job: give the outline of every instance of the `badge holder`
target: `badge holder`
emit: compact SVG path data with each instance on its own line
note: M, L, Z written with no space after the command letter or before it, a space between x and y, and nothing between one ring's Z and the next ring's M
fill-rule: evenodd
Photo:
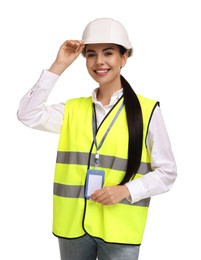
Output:
M95 158L95 169L89 169L87 172L85 193L85 197L88 199L90 199L90 196L97 190L102 188L104 183L104 179L105 173L103 170L98 170L99 160L99 155L100 154L96 153Z

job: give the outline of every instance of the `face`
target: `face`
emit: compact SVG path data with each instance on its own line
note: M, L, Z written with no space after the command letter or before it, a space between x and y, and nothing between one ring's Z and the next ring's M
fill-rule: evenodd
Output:
M125 65L128 57L127 51L124 55L120 54L120 50L118 45L114 44L88 44L86 47L86 65L89 73L93 79L99 83L99 85L120 84L120 73L121 67Z

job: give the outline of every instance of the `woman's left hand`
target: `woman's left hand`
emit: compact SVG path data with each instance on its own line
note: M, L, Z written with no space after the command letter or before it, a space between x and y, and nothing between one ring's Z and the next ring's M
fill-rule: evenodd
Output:
M124 199L130 196L130 194L128 188L124 185L120 185L118 186L107 186L101 189L94 192L91 196L91 200L106 205L110 205L115 204L120 202Z

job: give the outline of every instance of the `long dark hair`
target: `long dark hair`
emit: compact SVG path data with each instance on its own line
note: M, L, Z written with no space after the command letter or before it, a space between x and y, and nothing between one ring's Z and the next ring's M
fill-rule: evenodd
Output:
M126 173L123 179L120 184L123 184L127 182L132 178L134 178L134 177L138 170L140 165L141 159L142 150L143 130L143 123L141 107L137 96L133 90L130 85L122 75L121 76L121 83L123 87L124 97L124 101L126 112L127 121L128 127L129 138L128 149L128 156Z
M128 149L128 156L126 173L123 179L120 184L120 185L124 184L130 180L131 179L133 179L139 168L141 161L142 148L143 136L143 123L142 112L140 103L136 94L130 85L125 78L121 75L121 84L123 88L124 97L124 101L126 112L127 121L128 127L129 138ZM124 47L120 46L120 53L122 54L126 51Z

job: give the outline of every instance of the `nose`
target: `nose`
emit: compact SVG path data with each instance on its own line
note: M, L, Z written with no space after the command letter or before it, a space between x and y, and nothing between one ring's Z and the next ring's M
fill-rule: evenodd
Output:
M104 62L103 55L99 54L97 54L96 59L96 63L97 65L101 65L105 63Z

